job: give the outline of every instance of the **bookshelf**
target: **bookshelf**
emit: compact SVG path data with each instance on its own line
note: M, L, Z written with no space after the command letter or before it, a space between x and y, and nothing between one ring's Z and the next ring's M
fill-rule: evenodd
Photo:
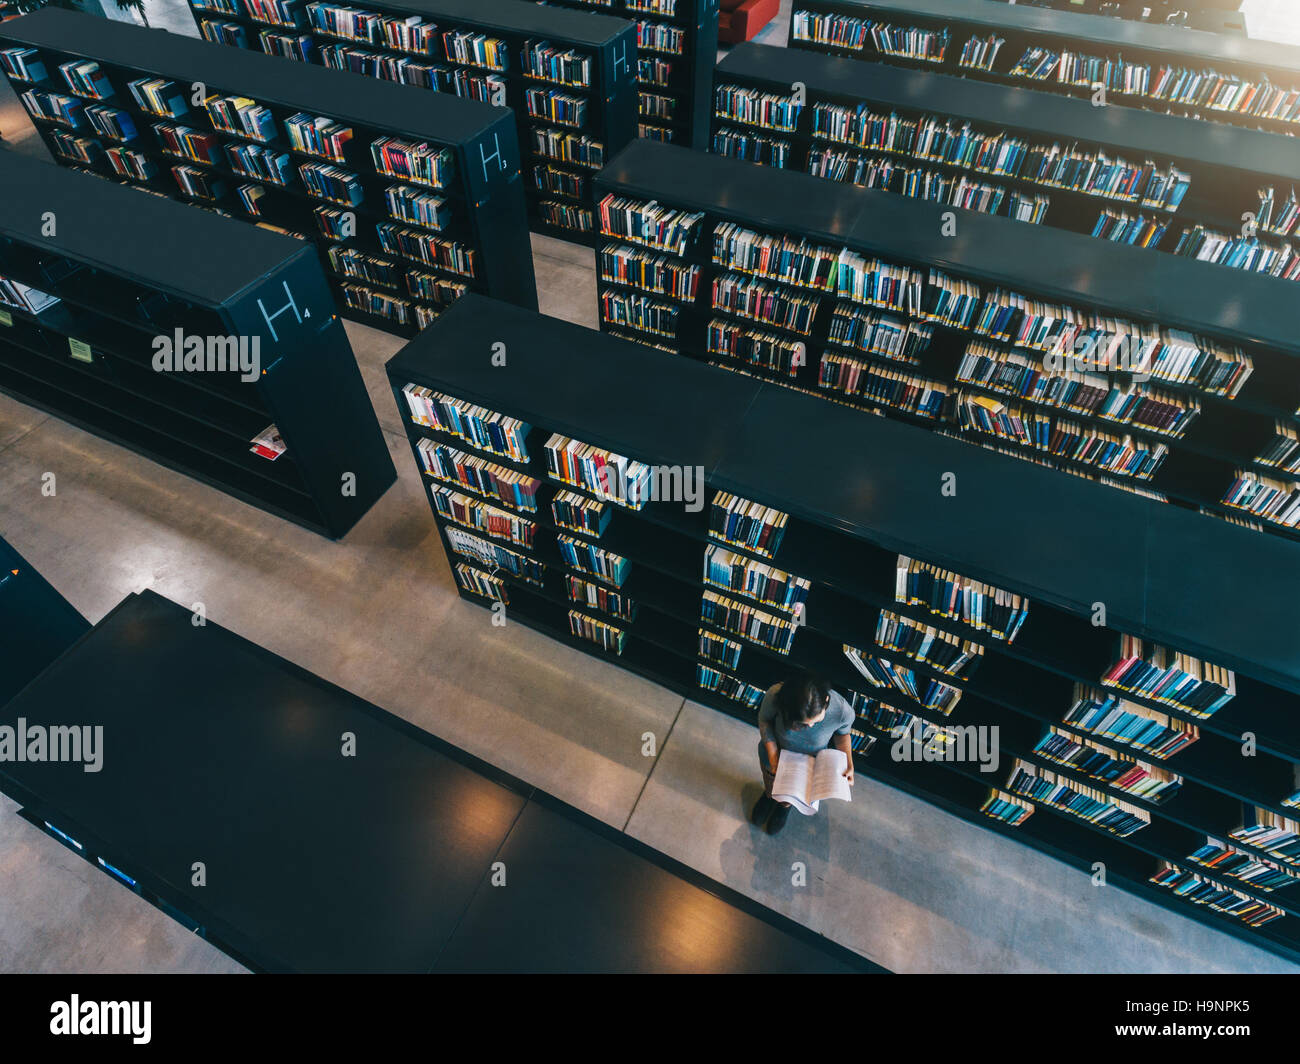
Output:
M1237 232L1244 212L1260 211L1260 189L1271 188L1279 206L1300 177L1300 144L1295 139L1234 126L1199 123L1131 108L1094 108L1090 102L1014 86L748 42L735 47L716 67L712 150L734 157L968 208L1173 252L1188 226ZM1289 243L1291 227L1259 233L1262 240ZM802 104L791 95L794 84L805 86Z
M1300 50L1287 45L1177 26L1143 23L1050 9L973 0L796 0L791 13L790 47L823 51L1051 90L1092 100L1097 82L1106 85L1105 103L1152 109L1279 132L1294 132L1300 120Z
M603 163L637 135L636 30L626 19L540 7L525 0L400 0L288 3L277 8L290 26L268 27L262 6L235 0L188 0L204 38L277 55L286 53L266 35L283 38L288 32L307 41L296 56L318 64L511 108L516 117L530 221L536 231L587 244L592 242L590 178ZM222 31L225 24L243 29L238 35Z
M1283 509L1260 513L1264 497L1280 508L1293 491L1275 456L1287 448L1300 397L1292 367L1298 349L1285 313L1293 289L1289 282L974 212L958 211L956 233L945 232L942 206L663 144L636 142L601 172L597 188L609 201L597 263L600 327L608 332L870 410L1171 503L1251 524L1254 529L1293 540L1297 535ZM1171 371L1174 357L1196 372Z
M90 628L89 623L10 545L0 538L0 630L4 630L5 638L0 653L0 707L5 704Z
M11 83L56 161L299 236L315 246L342 315L400 335L412 335L462 292L471 289L534 308L536 297L514 125L509 115L481 103L439 93L420 98L395 86L174 35L51 8L0 25L0 48ZM86 71L76 92L60 65L77 63ZM51 106L52 121L33 114L33 93Z
M538 0L544 5L587 11L598 10L636 21L638 54L638 134L642 137L705 150L709 142L709 96L718 47L718 0Z
M1300 690L1295 627L1282 624L1297 591L1296 545L1023 463L906 424L473 296L463 300L389 362L387 372L461 597L719 710L753 722L756 706L743 702L798 666L821 673L856 704L860 770L1092 873L1095 861L1105 862L1108 881L1296 958L1300 893L1266 821L1290 814L1300 742L1294 706ZM1234 696L1207 717L1102 682L1125 651L1124 631L1234 670ZM900 557L1013 594L1025 616L1011 633L942 616L910 591L900 597ZM895 757L889 751L901 722L935 729L998 728L999 768L986 774L973 761ZM1029 799L1008 790L1016 764L1136 810L1142 826L1122 836L1045 798ZM978 645L975 664L960 677L897 649L896 635L880 636L885 613ZM1256 928L1236 914L1185 900L1155 878L1165 863L1211 879L1283 912ZM1139 747L1104 736L1077 694L1096 690L1181 738ZM784 515L779 540L718 543L713 505L721 493ZM1108 747L1111 758L1177 779L1152 800L1048 741L1053 732ZM799 625L759 583L724 590L708 577L722 548L752 574L771 567L805 587ZM919 694L942 682L960 692L947 711L899 686L875 686L851 663L843 647L912 670ZM786 617L788 650L775 649L768 633L702 617L708 596L730 597L738 607ZM579 484L550 455L567 439L610 456L608 478ZM494 478L453 483L425 458L438 449L460 452L459 468L497 468ZM1122 552L1097 549L1096 528L1139 530ZM585 564L595 549L626 559L611 575L593 576ZM999 801L1029 809L1017 827L980 812ZM699 469L700 491L662 491L685 469ZM498 343L510 351L510 373L496 373L486 355ZM574 579L602 585L605 595L572 600ZM1257 757L1241 757L1241 733L1248 728L1259 738ZM575 532L574 507L608 513ZM578 569L560 537L584 543ZM956 473L959 491L941 498L944 473ZM593 621L623 633L607 646ZM523 491L521 506L502 504L501 491ZM1239 600L1244 587L1260 589L1245 611ZM1106 626L1093 625L1099 600L1107 607ZM610 403L611 385L637 402ZM727 674L717 692L704 668ZM439 418L413 418L436 401ZM649 492L617 488L643 482L649 469ZM461 496L450 510L438 497Z
M315 255L301 242L11 152L0 152L0 172L5 190L0 235L0 388L15 398L255 506L331 538L342 538L396 479L394 466ZM269 429L279 430L281 453L252 450ZM177 353L187 361L178 369L167 356Z

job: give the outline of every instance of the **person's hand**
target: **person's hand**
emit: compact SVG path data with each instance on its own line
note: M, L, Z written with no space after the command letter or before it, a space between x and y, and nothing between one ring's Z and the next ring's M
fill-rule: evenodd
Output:
M849 758L843 774L849 785L853 786L855 781L854 768L851 758Z

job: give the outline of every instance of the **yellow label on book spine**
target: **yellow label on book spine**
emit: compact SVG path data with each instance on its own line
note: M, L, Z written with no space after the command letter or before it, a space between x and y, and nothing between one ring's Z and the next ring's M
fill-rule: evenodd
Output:
M93 356L91 346L74 338L69 338L68 341L71 357L77 360L88 363L93 362Z

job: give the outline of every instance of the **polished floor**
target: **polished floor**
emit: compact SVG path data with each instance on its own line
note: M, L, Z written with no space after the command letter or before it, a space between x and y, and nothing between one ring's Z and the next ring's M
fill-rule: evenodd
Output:
M487 612L458 599L381 367L401 341L351 323L347 328L401 478L343 542L331 543L0 395L0 532L93 622L128 593L148 587L182 604L204 603L209 617L896 972L1296 972L1295 966L1248 943L1091 880L1074 869L863 777L851 803L793 823L775 840L759 834L744 817L758 789L752 728L516 625L492 628ZM240 967L25 823L0 798L0 971L233 971ZM543 312L590 326L596 323L592 252L535 236L534 257ZM0 132L21 150L44 153L16 99L0 88ZM58 476L54 498L40 492L44 472ZM159 10L176 0L150 0L151 22Z

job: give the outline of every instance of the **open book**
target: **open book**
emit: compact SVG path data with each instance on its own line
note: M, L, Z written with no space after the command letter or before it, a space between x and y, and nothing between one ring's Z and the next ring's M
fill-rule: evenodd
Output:
M777 769L772 788L773 799L788 803L803 815L812 815L818 811L821 800L831 798L851 801L851 787L843 774L847 766L846 755L840 749L828 748L818 753L816 757L784 750L780 752Z

